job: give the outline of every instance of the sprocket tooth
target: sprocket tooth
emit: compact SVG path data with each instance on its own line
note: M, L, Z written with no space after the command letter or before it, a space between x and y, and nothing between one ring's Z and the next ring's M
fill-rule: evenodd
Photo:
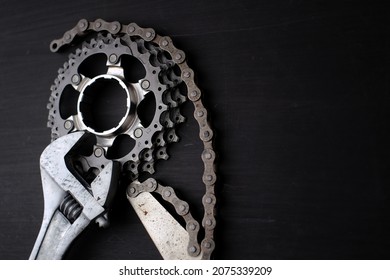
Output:
M177 107L178 105L178 103L172 99L171 90L168 90L164 92L162 97L163 97L162 99L164 104L168 105L170 107Z
M144 149L140 154L140 159L146 162L150 162L153 161L153 155L154 149L152 148L148 149Z
M140 53L144 53L148 52L148 51L145 46L144 44L144 40L140 39L136 39L135 41L137 44L137 48Z
M179 124L185 122L186 118L181 114L180 109L181 108L175 108L171 110L171 119L177 124Z
M147 162L143 163L141 169L143 172L147 172L151 174L154 174L155 172L154 165L154 161L150 161L152 162Z
M59 76L60 75L64 73L64 69L62 68L63 67L59 68L57 72L58 72Z
M155 67L160 67L161 70L162 68L159 62L158 61L157 56L153 53L151 53L151 55L149 59L149 62Z
M143 44L146 50L150 53L156 53L157 55L158 51L155 47L153 43L146 41L144 41Z
M87 55L90 51L90 48L86 47L84 47L80 50L82 50L83 55Z
M157 58L160 63L160 64L168 66L167 67L166 69L168 69L173 65L172 60L167 57L165 52L161 50L157 52Z
M57 91L58 90L55 90L51 92L51 96L49 97L53 100L48 99L51 101L49 102L55 102L55 101L57 98L59 94Z
M91 42L83 42L81 46L82 49L88 48L89 49L91 45L92 41L91 39Z
M54 141L59 138L59 137L58 133L54 132L53 133L52 131L51 136L52 141Z
M111 33L108 33L106 37L107 43L109 43L109 44L113 42L114 42L115 38L114 37Z
M174 124L170 118L170 116L169 111L166 111L162 113L160 122L161 122L164 127L169 128L173 128Z
M156 51L151 51L149 60L151 64L155 67L158 67L161 71L165 71L168 67L167 65L163 64L159 61L157 55L158 57L158 52Z
M179 140L179 138L176 133L175 129L169 129L171 130L167 131L166 137L166 141L169 143L178 142Z
M168 78L167 74L167 70L163 70L159 77L159 79L161 83L166 85L170 87L171 88L175 87L175 83Z
M171 96L172 94L172 99L179 103L180 104L184 103L187 99L186 94L182 94L181 92L180 85L178 86L173 90L172 91Z
M81 55L82 53L82 49L78 48L80 49L76 49L75 54L76 57Z
M168 79L176 86L177 85L181 82L181 78L178 76L176 74L173 67L172 67L168 69L167 74Z
M60 82L57 76L54 81L54 86L57 87L59 86Z
M63 65L63 67L64 71L69 68L69 63L67 60Z
M125 163L123 168L128 171L134 173L138 173L139 161L135 162L134 161L130 161Z
M129 172L131 173L129 174L132 181L136 181L134 180L138 179L139 173L138 172L136 173Z
M98 43L96 39L94 38L92 38L88 44L88 48L90 48L96 46L97 42Z
M170 55L164 50L157 46L152 43L146 42L148 45L148 49L152 50L156 52L157 58L160 63L160 64L170 66L174 64Z
M155 144L158 146L162 147L166 145L166 142L164 138L164 131L160 131L157 135L155 140Z
M106 36L105 36L101 33L97 33L96 37L96 41L105 40Z
M159 58L157 56L154 58L156 62L160 68L163 73L167 73L165 72L169 70L167 69L169 69L173 66L173 62L167 59L167 61L163 63L162 64L160 60L159 62ZM161 74L164 75L166 74Z
M167 160L169 157L168 153L167 152L167 147L165 146L163 147L161 147L156 150L156 159L161 160L159 159L163 160Z
M76 61L73 59L69 59L69 63L72 67L74 65Z

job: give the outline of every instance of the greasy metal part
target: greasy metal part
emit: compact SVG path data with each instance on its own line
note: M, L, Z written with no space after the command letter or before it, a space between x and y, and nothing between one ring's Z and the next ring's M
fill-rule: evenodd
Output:
M61 259L66 250L72 242L88 225L92 221L99 217L103 217L110 201L118 178L118 164L110 160L89 186L85 185L72 168L71 158L76 151L75 151L83 142L87 136L84 132L76 132L60 138L49 145L43 152L40 159L41 173L42 183L45 201L43 222L35 244L29 259Z
M54 52L65 46L70 45L75 38L84 36L89 32L104 32L110 34L105 45L112 45L112 40L121 42L121 47L127 47L122 43L129 45L135 42L139 53L148 56L147 61L157 68L153 71L160 71L159 80L169 93L161 98L163 102L156 106L166 106L160 116L160 120L156 123L158 127L149 139L154 139L153 143L145 139L145 129L136 126L132 127L133 138L140 143L138 153L132 153L137 160L127 160L124 165L134 175L132 179L136 179L139 171L153 172L154 159L167 159L165 148L166 144L178 140L173 125L184 120L178 111L171 110L183 101L182 96L178 95L177 85L182 82L185 84L188 98L194 104L194 116L199 126L199 136L203 144L204 150L201 157L204 164L204 170L202 178L205 188L205 193L202 200L204 208L204 216L201 224L205 230L205 235L199 246L197 239L199 224L187 212L187 205L177 198L172 188L163 187L159 185L155 191L161 194L165 200L173 204L178 213L182 213L187 222L186 230L189 235L189 243L187 247L189 256L199 256L203 259L209 259L214 249L215 208L216 202L214 187L217 179L215 168L215 153L213 149L213 131L208 120L208 113L202 102L202 92L194 82L194 71L187 65L185 53L175 47L170 37L157 35L153 29L140 27L134 23L124 25L117 22L107 22L101 19L90 22L82 18L75 27L64 33L63 37L52 41L50 48ZM52 89L52 96L49 105L50 112L49 117L49 127L51 127L54 138L78 129L77 119L58 120L56 112L59 100L57 88L61 83L61 79L72 79L68 69L74 57L71 56L69 62L65 64L63 69L59 70L60 74ZM136 181L128 187L128 195L132 193L146 193L140 188L145 188L143 183ZM93 45L98 44L103 40L99 39L97 41L93 41L83 49L76 51L76 56L83 55L84 50L93 50ZM140 90L150 89L151 79L147 79L139 82ZM111 50L107 54L109 64L116 60L120 55ZM178 67L181 77L176 77L172 67ZM79 83L79 78L75 76L73 83ZM156 151L162 152L161 156L152 152ZM154 155L148 158L144 156L149 153ZM143 142L136 140L142 138Z

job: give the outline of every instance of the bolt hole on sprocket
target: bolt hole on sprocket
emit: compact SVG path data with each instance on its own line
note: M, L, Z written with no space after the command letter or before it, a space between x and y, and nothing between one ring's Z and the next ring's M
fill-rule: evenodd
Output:
M83 19L61 37L50 44L51 52L68 51L69 47L77 43L75 51L69 54L68 59L58 71L58 75L52 86L48 107L49 111L48 125L51 129L52 140L77 131L88 131L96 136L95 150L89 155L80 155L80 170L85 167L101 169L102 163L100 157L104 157L121 163L123 176L129 184L127 194L129 198L149 192L165 203L170 205L170 212L176 212L181 224L188 233L187 250L190 257L201 259L210 259L215 246L214 238L216 197L215 188L217 177L215 165L216 156L213 147L213 139L214 135L206 109L202 101L203 93L195 82L195 72L188 66L185 53L181 50L176 48L170 37L158 35L152 28L143 28L134 23L122 24L116 21L108 22L101 19L90 21ZM181 105L188 100L193 104L193 116L199 128L199 137L203 150L199 156L203 165L203 173L200 177L198 185L203 191L203 216L199 222L191 214L191 206L179 197L183 190L178 186L165 186L153 179L157 161L169 159L168 147L179 140L177 131L186 120L181 111ZM88 169L80 172L88 173Z

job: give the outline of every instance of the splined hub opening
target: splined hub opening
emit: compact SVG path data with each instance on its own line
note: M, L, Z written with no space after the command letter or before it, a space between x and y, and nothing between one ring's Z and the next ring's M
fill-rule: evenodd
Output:
M80 119L90 132L100 135L108 135L122 128L125 124L130 111L130 96L129 91L124 82L115 76L107 75L100 75L90 80L86 85L80 95L78 102L78 108Z

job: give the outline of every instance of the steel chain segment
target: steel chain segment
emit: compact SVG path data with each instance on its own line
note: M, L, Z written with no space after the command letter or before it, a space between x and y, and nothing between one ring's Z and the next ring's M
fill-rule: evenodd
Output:
M205 186L205 193L202 200L204 208L204 216L202 222L205 232L205 237L201 242L200 251L197 239L199 228L198 222L194 220L189 211L182 215L186 222L186 229L190 237L190 241L188 247L188 252L191 256L195 256L202 252L202 259L210 259L212 253L215 247L214 236L214 230L216 225L215 212L216 199L215 194L215 185L217 178L215 167L215 162L216 156L213 147L213 140L214 134L209 122L208 113L201 100L202 92L197 86L194 80L194 71L187 65L185 53L175 47L170 37L157 35L152 28L143 28L134 23L123 25L116 21L112 22L108 22L100 19L90 22L82 18L74 28L65 32L63 37L52 41L50 45L51 52L56 52L62 47L69 44L74 40L76 36L85 36L89 31L100 32L105 31L113 35L120 34L127 34L158 45L161 49L169 53L173 61L179 66L181 73L181 77L187 88L188 99L191 100L194 106L194 117L197 121L199 126L199 136L203 143L204 149L201 158L204 164L204 170L202 179ZM174 205L175 209L180 209L184 202L178 198L172 188L164 187L156 183L157 185L154 191L162 195L163 198ZM163 193L168 190L172 194L172 198L167 199ZM146 180L141 186L151 181Z

